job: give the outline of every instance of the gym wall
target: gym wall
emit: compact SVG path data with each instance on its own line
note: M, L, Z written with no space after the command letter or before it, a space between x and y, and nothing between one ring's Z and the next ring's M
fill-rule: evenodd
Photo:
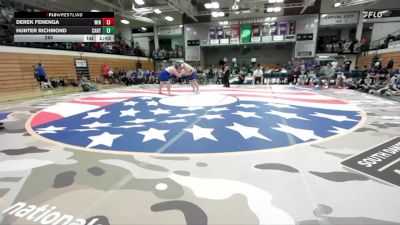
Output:
M66 78L66 76L73 79L77 78L75 67L74 60L80 57L79 52L58 50L28 48L0 46L0 92L28 90L39 88L34 77L33 68L33 64L43 63L47 74L49 78ZM101 78L102 64L108 64L114 72L118 71L120 69L131 70L135 69L135 65L138 59L141 61L143 69L153 69L153 62L147 58L143 57L138 57L91 53L84 52L82 56L83 59L87 59L89 67L90 77L93 81L97 76Z

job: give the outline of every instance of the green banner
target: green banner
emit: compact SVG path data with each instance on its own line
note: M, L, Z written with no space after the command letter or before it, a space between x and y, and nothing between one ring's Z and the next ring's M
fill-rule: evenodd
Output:
M251 27L252 29L251 25L247 24L240 26L241 40L242 43L247 43L251 42Z

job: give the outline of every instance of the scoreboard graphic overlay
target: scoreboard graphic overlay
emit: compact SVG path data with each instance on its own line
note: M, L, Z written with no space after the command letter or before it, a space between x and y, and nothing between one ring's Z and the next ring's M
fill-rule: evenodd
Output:
M351 132L362 124L365 118L362 111L357 107L344 101L321 95L311 91L302 91L286 89L273 90L236 88L226 89L209 87L202 90L201 94L193 94L190 89L175 89L172 96L160 95L156 89L138 90L128 90L88 96L55 105L43 110L32 117L27 123L27 130L35 136L49 142L63 144L76 149L122 154L131 153L196 154L203 153L214 153L241 152L259 150L267 150L315 141L320 141L339 134L345 134Z
M113 12L14 12L14 42L114 42L115 21Z

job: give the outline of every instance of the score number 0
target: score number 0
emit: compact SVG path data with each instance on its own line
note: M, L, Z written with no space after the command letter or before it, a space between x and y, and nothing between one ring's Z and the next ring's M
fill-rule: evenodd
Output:
M114 26L115 21L114 18L103 18L103 26Z

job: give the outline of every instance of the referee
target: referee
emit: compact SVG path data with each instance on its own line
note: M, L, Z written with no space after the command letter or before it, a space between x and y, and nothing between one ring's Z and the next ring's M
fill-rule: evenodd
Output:
M220 61L220 65L222 66L223 76L222 80L223 80L224 87L230 87L229 81L230 71L230 67L228 61L229 60L225 57L224 56L223 60Z

